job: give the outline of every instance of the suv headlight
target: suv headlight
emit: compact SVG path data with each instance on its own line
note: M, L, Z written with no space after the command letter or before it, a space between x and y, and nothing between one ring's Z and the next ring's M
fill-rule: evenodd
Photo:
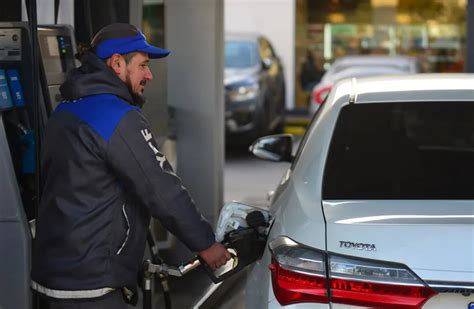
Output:
M259 85L257 84L252 84L250 85L242 85L235 88L229 91L228 94L231 101L235 102L239 102L253 99L257 97L259 93Z

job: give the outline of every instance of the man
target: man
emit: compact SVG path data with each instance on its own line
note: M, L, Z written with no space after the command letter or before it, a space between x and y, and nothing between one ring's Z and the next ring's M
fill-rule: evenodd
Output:
M136 27L126 24L112 24L99 31L91 42L92 51L83 54L81 67L73 71L60 89L65 100L56 109L49 120L44 133L41 158L42 178L42 196L38 212L32 274L32 288L42 296L47 296L50 308L127 308L120 291L134 289L142 262L150 216L155 217L191 249L197 252L213 270L221 266L231 257L223 245L216 243L212 228L196 209L193 201L157 146L147 122L140 110L144 102L142 95L146 84L153 77L148 65L149 59L166 57L170 51L149 45L144 36Z

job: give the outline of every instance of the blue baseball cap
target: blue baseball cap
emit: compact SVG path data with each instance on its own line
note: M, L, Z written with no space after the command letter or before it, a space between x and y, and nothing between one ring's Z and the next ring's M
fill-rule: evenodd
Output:
M133 52L140 52L147 53L150 58L162 58L167 56L170 52L169 50L151 45L147 41L145 35L136 27L132 25L124 23L115 23L104 27L95 35L91 42L91 45L96 55L102 59L106 59L110 57L114 54L127 54Z

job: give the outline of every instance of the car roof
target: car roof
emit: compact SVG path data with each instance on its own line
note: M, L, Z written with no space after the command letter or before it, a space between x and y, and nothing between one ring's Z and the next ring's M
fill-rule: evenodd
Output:
M395 55L397 56L383 55L354 55L350 56L346 56L336 59L334 64L339 65L346 65L350 64L355 65L371 64L386 63L403 63L416 61L416 58L409 56Z
M225 33L225 41L257 41L262 35L258 33L246 32L227 32L229 33Z
M413 57L409 56L405 56L397 55L399 56L379 55L354 55L352 56L346 56L336 59L336 60L331 67L331 71L337 72L345 69L349 67L366 66L364 67L373 66L397 67L409 71L416 69L417 59Z
M387 66L389 67L383 66L353 66L355 67L350 67L333 74L327 80L337 81L341 80L345 78L358 77L364 77L386 75L390 75L407 74L408 72L399 68L395 67Z
M334 89L334 101L336 105L347 103L347 96L349 96L349 102L355 103L402 102L421 102L425 101L429 102L444 101L470 101L474 103L474 74L456 74L437 73L433 74L417 74L393 76L384 76L346 79L337 83Z

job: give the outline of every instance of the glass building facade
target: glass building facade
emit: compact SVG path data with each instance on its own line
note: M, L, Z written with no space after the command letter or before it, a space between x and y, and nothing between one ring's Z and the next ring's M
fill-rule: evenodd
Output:
M364 54L402 55L414 56L419 60L422 72L464 72L466 32L466 13L467 0L328 0L324 1L304 0L296 0L295 66L296 86L295 106L302 108L307 107L310 90L319 80L324 72L335 59L342 56Z

